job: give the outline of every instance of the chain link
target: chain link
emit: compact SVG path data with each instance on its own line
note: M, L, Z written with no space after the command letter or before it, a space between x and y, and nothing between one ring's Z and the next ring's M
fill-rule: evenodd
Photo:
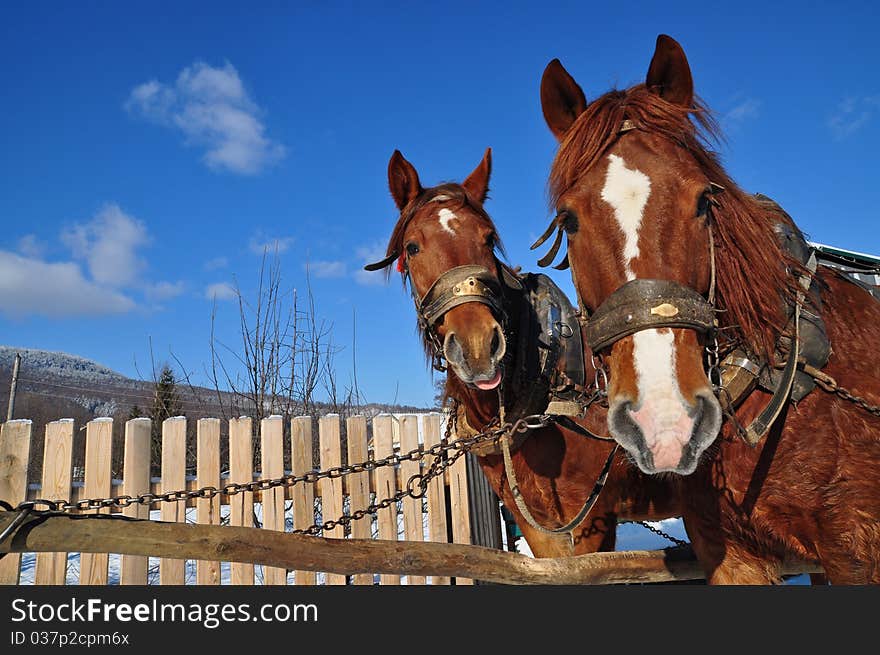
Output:
M690 545L689 542L679 539L653 526L649 523L645 521L626 520L621 523L628 523L637 524L658 535L681 547Z
M821 388L830 393L837 395L846 400L855 404L874 416L880 416L880 405L872 405L863 397L855 395L845 388L839 386L835 379L824 374L820 376L810 371L807 371Z

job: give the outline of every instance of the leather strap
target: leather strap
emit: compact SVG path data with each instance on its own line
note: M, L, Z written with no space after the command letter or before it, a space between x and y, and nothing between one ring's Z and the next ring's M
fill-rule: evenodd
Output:
M627 336L646 329L666 327L695 329L700 332L710 332L714 326L714 307L696 291L671 280L635 279L624 284L608 297L590 317L585 330L588 344L593 352L598 352Z

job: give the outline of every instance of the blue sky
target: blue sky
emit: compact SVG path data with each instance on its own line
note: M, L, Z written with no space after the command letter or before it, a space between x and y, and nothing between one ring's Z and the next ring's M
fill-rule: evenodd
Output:
M279 244L284 288L305 291L305 261L310 262L317 314L333 326L339 381L348 385L355 355L359 388L367 401L430 405L434 388L418 342L411 300L397 279L361 272L362 264L383 251L397 214L387 188L387 162L396 147L414 164L425 184L461 179L475 167L487 145L495 153L491 198L488 205L513 263L534 271L536 256L527 249L549 220L544 184L556 145L542 118L537 85L549 60L558 56L590 97L643 80L658 33L673 35L686 49L698 92L720 118L728 140L720 150L730 173L746 189L775 197L814 241L880 255L876 202L880 124L880 14L871 3L464 3L248 3L82 3L6 3L0 17L0 344L63 351L91 358L130 376L149 373L150 341L158 361L176 355L198 382L205 382L213 290L218 290L218 334L226 343L236 343L237 312L218 286L237 280L245 294L253 293L263 244ZM550 273L569 292L568 272Z

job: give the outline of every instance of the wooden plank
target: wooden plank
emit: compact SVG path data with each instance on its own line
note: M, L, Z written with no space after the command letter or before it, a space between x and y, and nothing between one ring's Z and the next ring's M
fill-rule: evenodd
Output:
M216 488L220 488L220 420L215 418L203 418L198 420L197 427L197 487L202 488L211 486ZM197 523L205 525L220 525L220 499L219 495L211 499L205 498L197 498ZM219 561L198 560L196 565L197 569L197 585L220 585L221 570Z
M348 461L349 465L368 461L367 426L365 416L354 416L346 419L347 449ZM369 471L351 474L346 477L349 499L349 516L357 511L368 507L370 503ZM357 539L368 539L372 538L371 517L368 513L362 518L351 523L351 530L350 537ZM356 585L373 585L373 575L368 573L355 575L352 582Z
M338 414L329 414L319 419L319 454L320 458L319 469L324 470L341 466L340 418ZM318 481L318 491L321 497L322 519L322 524L328 521L337 521L343 514L343 491L341 478L325 478ZM322 528L322 537L344 538L344 527L340 525L328 530ZM326 578L326 585L346 585L346 576L327 573Z
M46 500L65 500L69 498L72 478L72 449L74 425L73 419L63 419L47 424L45 437L41 492ZM64 585L66 580L67 552L39 553L36 558L35 585Z
M152 421L148 418L142 417L129 420L125 423L123 478L122 494L134 497L150 491L151 443L151 431ZM149 557L124 554L121 559L120 585L146 585L148 580ZM150 509L147 505L135 504L123 509L123 514L131 518L149 519Z
M32 428L32 420L11 420L0 425L0 498L14 506L27 499L27 478L30 455L30 447ZM20 578L20 554L10 554L0 560L0 585L18 585Z
M107 498L111 496L111 458L113 423L112 418L99 418L88 422L86 429L86 441L84 467L84 493L87 498ZM80 559L80 585L108 585L109 554L98 554L82 553ZM110 508L87 512L91 514L99 513L110 514Z
M252 482L254 478L253 441L253 423L250 417L232 418L229 422L229 474L231 483L243 484ZM235 526L251 528L254 526L253 493L249 491L236 494L229 498L230 512L230 526ZM256 576L253 563L232 562L230 568L230 584L235 585L253 585Z
M424 529L422 507L422 499L407 497L402 500L402 511L404 519L404 531L405 539L409 541L424 541ZM400 417L400 453L408 453L419 448L419 442L418 415L408 414ZM407 460L401 463L401 482L405 489L412 476L420 474L420 462ZM427 579L423 576L409 575L407 579L407 585L425 585Z
M272 479L279 478L284 475L283 442L283 422L281 416L271 416L261 421L261 479ZM283 532L285 528L285 503L283 487L276 487L264 492L262 498L263 529ZM286 569L275 567L264 567L264 585L285 585L287 581L287 574Z
M291 419L291 459L293 475L300 476L313 470L313 453L312 420L310 416L302 416ZM314 488L312 484L300 483L292 487L294 529L299 530L309 529L315 522ZM294 577L294 583L298 585L315 585L317 580L315 571L296 570Z
M470 522L467 481L466 458L462 456L448 469L449 479L450 509L452 528L453 542L459 544L471 544ZM456 577L455 585L468 585L473 584L473 580L468 578Z
M394 451L393 438L393 417L389 414L380 414L373 419L373 441L374 459L379 460L391 455ZM376 491L377 502L393 496L396 492L396 476L394 468L390 466L384 466L374 470L374 487ZM378 533L379 539L385 540L396 541L398 537L396 503L392 503L389 507L379 510L377 514ZM382 574L380 578L380 585L400 585L400 576L392 574Z
M161 469L161 487L163 493L185 489L186 465L186 429L187 423L185 417L172 417L163 421L162 430ZM160 585L185 585L185 560L162 558L159 563ZM161 502L161 521L186 523L186 508L184 502Z
M568 557L536 559L521 554L471 545L395 542L373 540L319 539L302 535L244 528L173 524L145 521L83 521L67 515L58 515L45 518L31 515L16 532L16 538L0 543L0 554L12 548L17 552L54 550L61 542L72 550L84 552L126 552L192 558L221 555L233 561L250 561L282 567L333 571L342 574L366 570L421 575L466 575L473 578L504 584L617 584L702 579L706 576L689 547L649 551L602 552ZM779 570L783 575L822 572L816 562L785 560ZM10 524L14 513L0 511L0 531Z
M428 495L428 518L429 540L433 542L442 543L448 543L448 528L446 512L446 493L443 475L436 477L429 482ZM424 445L426 450L441 442L440 416L437 412L423 416ZM436 585L450 585L450 578L446 576L431 576L430 583ZM430 458L425 460L425 465L428 466L432 463Z

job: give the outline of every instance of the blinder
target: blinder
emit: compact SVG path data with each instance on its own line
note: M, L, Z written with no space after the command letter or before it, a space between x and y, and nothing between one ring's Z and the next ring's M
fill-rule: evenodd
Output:
M708 334L714 329L715 311L713 305L695 290L670 280L636 279L623 284L603 302L589 318L585 329L586 339L591 350L598 353L625 337L647 329L658 328L685 328Z

